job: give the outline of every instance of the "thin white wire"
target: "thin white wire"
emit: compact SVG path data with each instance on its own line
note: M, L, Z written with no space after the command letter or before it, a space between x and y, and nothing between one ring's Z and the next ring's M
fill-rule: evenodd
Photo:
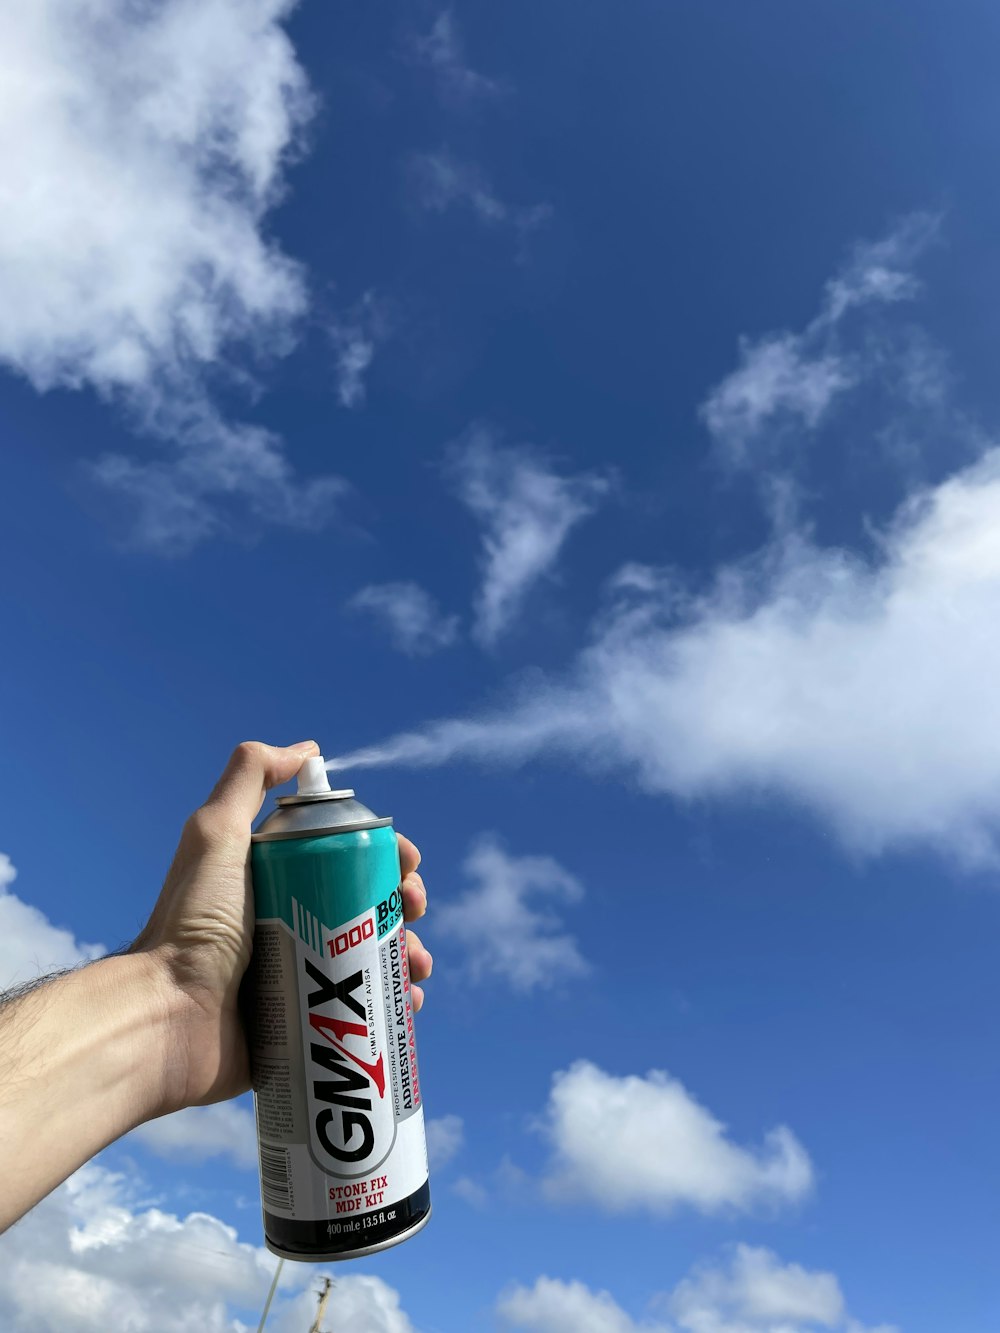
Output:
M284 1262L284 1258L279 1258L278 1262L263 1310L258 1328L257 1333L263 1333L266 1321Z

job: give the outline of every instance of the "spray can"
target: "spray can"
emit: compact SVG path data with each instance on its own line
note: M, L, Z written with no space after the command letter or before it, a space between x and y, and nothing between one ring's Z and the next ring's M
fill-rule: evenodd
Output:
M378 818L347 790L332 791L321 756L304 763L296 795L284 796L252 835L252 869L256 916L248 1023L256 1113L265 1240L270 1251L290 1259L324 1261L367 1255L398 1243L422 1229L431 1212L423 1112L416 1058L397 842L390 818Z

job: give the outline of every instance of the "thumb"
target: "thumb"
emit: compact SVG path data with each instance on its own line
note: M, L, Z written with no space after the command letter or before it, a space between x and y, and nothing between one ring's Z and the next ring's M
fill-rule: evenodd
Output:
M265 794L270 789L293 778L298 772L306 758L319 754L319 748L315 741L308 740L288 747L277 747L254 741L244 742L236 747L223 773L208 799L205 806L217 809L242 828L248 828L261 809Z

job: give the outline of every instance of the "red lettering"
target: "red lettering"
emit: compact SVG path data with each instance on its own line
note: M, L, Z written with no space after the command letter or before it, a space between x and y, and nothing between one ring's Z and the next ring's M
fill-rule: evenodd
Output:
M375 1085L381 1098L385 1095L385 1073L382 1053L374 1064L366 1062L343 1045L344 1034L349 1034L362 1037L368 1037L367 1025L337 1020L321 1015L309 1014L309 1023L312 1028L321 1033L332 1046L366 1073Z
M348 1022L343 1020L333 1019L323 1015L310 1014L309 1019L310 1026L329 1039L330 1031L338 1041L342 1042L346 1034L367 1037L368 1029L366 1024Z
M373 937L375 932L374 917L370 915L361 923L352 927L348 932L342 932L328 939L326 946L331 956L340 956L364 941Z

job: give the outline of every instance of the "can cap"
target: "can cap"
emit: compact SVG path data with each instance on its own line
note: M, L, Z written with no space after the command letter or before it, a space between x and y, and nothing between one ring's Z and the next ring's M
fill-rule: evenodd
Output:
M331 789L323 755L306 758L298 774L298 795L317 795L330 793Z

